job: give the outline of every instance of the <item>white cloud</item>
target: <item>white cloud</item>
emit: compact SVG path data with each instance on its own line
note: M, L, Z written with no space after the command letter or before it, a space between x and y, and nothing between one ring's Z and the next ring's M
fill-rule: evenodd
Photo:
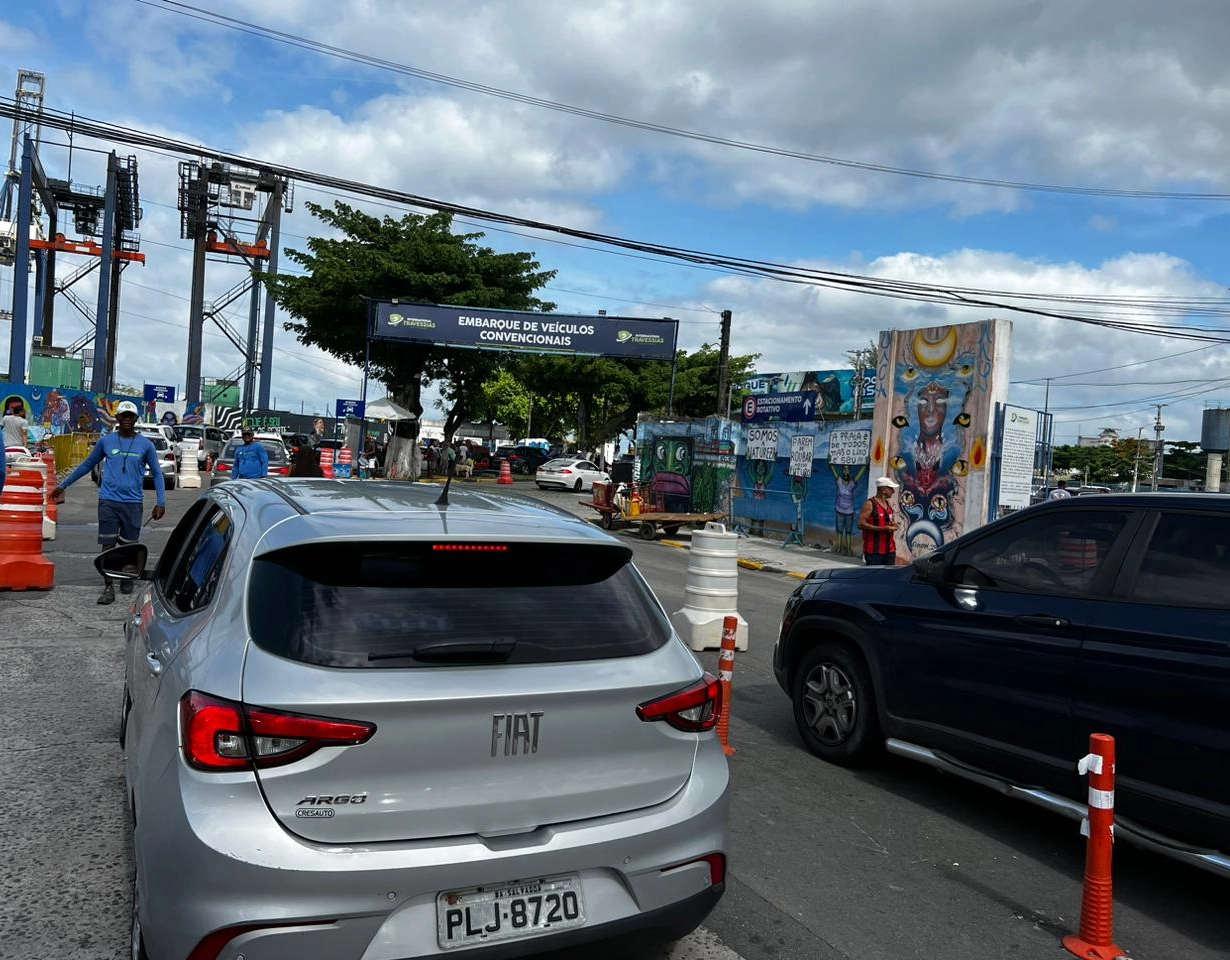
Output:
M1207 402L1230 401L1230 382L1225 371L1230 345L1205 346L1191 341L1121 333L1060 319L1020 315L1011 312L914 303L740 277L725 277L710 284L701 297L734 309L732 349L737 354L760 353L759 370L841 369L846 350L864 345L883 329L967 322L997 315L1013 320L1012 381L1052 379L1050 399L1060 437L1073 437L1081 427L1086 435L1105 424L1134 429L1153 419L1145 413L1153 398L1210 390L1186 400L1168 400L1169 438L1199 437L1200 411ZM882 258L858 268L866 275L953 286L1036 293L1128 297L1219 297L1223 292L1217 284L1194 275L1185 262L1163 254L1130 254L1110 260L1094 268L1029 260L999 251L961 250L936 258L906 252ZM1012 402L1042 408L1045 395L1043 384L1016 384L1011 389ZM1194 350L1198 352L1128 368L1072 377L1068 375ZM835 270L850 269L846 264L808 263L799 266Z

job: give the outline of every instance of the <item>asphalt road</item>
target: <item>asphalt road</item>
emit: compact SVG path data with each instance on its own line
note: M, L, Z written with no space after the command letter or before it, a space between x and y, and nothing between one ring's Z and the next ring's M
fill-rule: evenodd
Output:
M734 681L732 851L727 895L701 931L676 955L714 960L811 960L982 959L989 955L1026 959L1065 957L1058 939L1078 926L1084 846L1072 823L897 758L860 772L829 766L805 752L795 732L789 704L773 679L769 657L783 602L796 582L780 575L741 570L739 610L749 623L750 650L738 656ZM45 881L60 860L75 863L70 891L121 894L127 883L123 817L113 810L118 763L109 713L96 718L83 747L93 764L56 763L20 715L0 715L4 739L17 751L38 751L39 762L6 771L0 782L39 812L7 820L0 846L15 853L0 859L6 888L23 892L0 908L0 924L38 925L66 893ZM1208 960L1230 956L1230 929L1223 907L1230 883L1122 844L1116 851L1116 939L1136 957ZM118 652L94 638L79 652L58 650L36 625L25 632L40 658L30 657L20 630L0 628L10 670L0 672L10 708L67 716L79 704L111 704L106 663L118 663ZM57 584L95 585L94 487L86 481L69 491L57 540L47 551L57 564ZM628 537L640 568L670 612L682 606L688 552ZM92 823L67 849L52 849L40 837L74 803L88 806L72 816ZM143 531L154 555L198 491L169 492L167 518ZM121 907L92 928L92 943L122 943L127 920ZM522 483L516 488L584 515L573 493L541 493ZM24 601L0 594L0 610L11 629ZM48 956L14 950L15 940L0 930L0 958ZM99 670L38 668L44 646L50 663L95 663ZM66 947L63 956L119 956L113 953ZM699 656L713 670L716 653Z

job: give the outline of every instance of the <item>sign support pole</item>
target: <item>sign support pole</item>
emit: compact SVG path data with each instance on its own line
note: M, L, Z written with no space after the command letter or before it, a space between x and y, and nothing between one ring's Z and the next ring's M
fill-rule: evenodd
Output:
M365 341L365 361L361 397L363 408L360 418L360 428L358 442L358 449L356 453L356 463L362 455L365 445L366 401L370 367L370 351L372 330L370 324ZM369 308L372 313L374 324L374 304Z

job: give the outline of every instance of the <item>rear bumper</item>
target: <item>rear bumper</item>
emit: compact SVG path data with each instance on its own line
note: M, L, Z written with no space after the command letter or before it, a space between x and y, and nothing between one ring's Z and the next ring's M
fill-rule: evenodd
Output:
M586 960L601 960L645 956L662 944L685 937L701 925L723 896L725 888L724 882L688 898L658 909L620 920L561 933L550 939L550 952L544 954L545 943L535 941L525 941L472 950L455 951L459 956L476 960L510 960L530 956L543 960L552 960L557 951L585 948ZM403 960L427 960L427 958L409 957ZM439 954L427 955L433 958Z
M688 785L669 801L641 811L540 829L528 835L491 839L464 836L427 841L340 846L311 843L289 834L272 817L254 779L245 774L229 775L225 784L173 762L137 809L158 809L158 815L139 819L136 840L143 930L150 955L171 960L186 957L206 934L238 924L270 924L265 928L239 933L219 955L219 959L276 960L323 957L351 960L401 960L443 956L512 959L616 938L660 942L694 930L722 895L722 885L711 884L708 864L696 858L728 851L729 781L725 758L715 739L702 742ZM436 898L439 892L560 874L581 875L586 926L488 947L442 950L437 943Z

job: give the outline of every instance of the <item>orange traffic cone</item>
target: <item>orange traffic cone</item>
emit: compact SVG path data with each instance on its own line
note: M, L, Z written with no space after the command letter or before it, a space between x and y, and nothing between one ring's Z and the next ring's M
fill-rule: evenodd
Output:
M0 501L0 590L51 589L54 585L54 564L43 555L42 546L43 537L44 487L42 472L16 462L9 473Z
M497 483L503 485L509 485L513 484L513 479L511 473L510 465L508 459L502 459L500 465L500 471Z
M729 729L733 674L737 633L739 622L736 616L726 616L723 621L723 629L719 662L718 676L722 692L722 705L717 727L719 740L727 757L735 754L735 749L729 745Z
M1112 868L1115 776L1115 738L1105 734L1095 733L1090 736L1090 753L1077 765L1080 772L1089 774L1088 816L1081 828L1088 840L1079 934L1063 937L1063 945L1072 954L1085 960L1114 960L1123 956L1126 952L1113 941L1113 901Z
M46 517L54 523L58 523L58 505L55 499L55 495L58 488L58 478L56 473L55 457L53 451L45 451L40 455L40 459L47 467L45 494Z
M323 447L320 452L320 460L319 464L325 477L330 479L334 478L334 459L333 450L328 447Z

